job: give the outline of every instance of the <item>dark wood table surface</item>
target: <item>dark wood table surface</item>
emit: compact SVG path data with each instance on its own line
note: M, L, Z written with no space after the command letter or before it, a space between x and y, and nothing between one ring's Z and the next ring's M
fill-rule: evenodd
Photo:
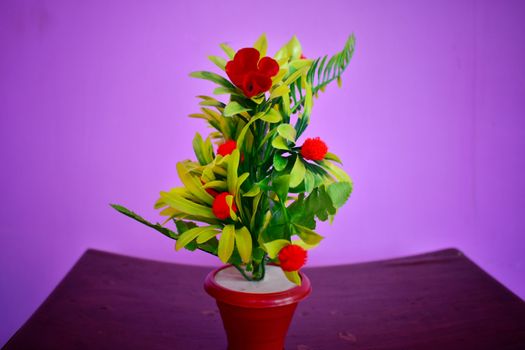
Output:
M525 349L525 303L477 266L461 252L454 248L416 256L352 265L304 269L313 284L313 293L299 305L288 334L286 350L389 349L462 349ZM2 349L149 349L213 349L226 350L226 341L220 318L214 302L203 290L202 283L210 268L181 265L135 258L89 249L42 305Z

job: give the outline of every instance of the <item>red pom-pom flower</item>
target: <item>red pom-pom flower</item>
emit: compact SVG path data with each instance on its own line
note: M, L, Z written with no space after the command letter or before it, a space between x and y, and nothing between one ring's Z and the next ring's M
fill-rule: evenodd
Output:
M298 245L291 244L282 248L279 253L278 257L282 270L289 272L292 271L298 271L306 263L307 257L307 251Z
M228 76L233 83L242 90L245 95L250 98L268 90L272 87L272 82L271 78L277 74L279 70L279 65L275 60L269 57L264 57L260 60L260 54L258 50L254 48L243 48L236 53L233 60L229 61L226 65L225 69Z
M232 140L229 140L220 145L219 146L217 150L217 154L224 156L231 154L236 148L237 146L236 141Z
M224 220L230 217L230 207L229 207L227 202L226 201L226 196L230 195L230 193L226 192L222 192L216 196L213 202L212 207L213 214L220 220ZM232 208L231 208L235 213L237 212L237 208L235 204L235 200L232 203Z
M324 141L323 141L318 137L314 138L307 138L301 148L301 154L303 158L310 160L323 160L326 155L328 151L328 148Z

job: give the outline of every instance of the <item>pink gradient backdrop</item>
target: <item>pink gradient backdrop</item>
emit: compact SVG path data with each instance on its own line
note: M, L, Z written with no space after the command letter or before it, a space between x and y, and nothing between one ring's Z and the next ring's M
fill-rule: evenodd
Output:
M227 41L235 47L249 46L262 31L268 33L271 53L296 33L310 58L339 50L350 32L357 36L357 50L341 89L332 86L315 104L309 136L320 136L327 140L332 151L340 155L355 181L355 194L331 227L322 224L320 232L327 237L320 248L310 254L310 266L346 263L405 255L453 246L458 247L520 296L525 297L525 212L525 117L525 3L521 1L458 0L454 1L304 1L193 1L25 1L5 0L0 2L0 255L0 345L29 317L87 247L144 257L191 264L218 264L205 254L175 253L172 241L110 210L108 203L119 202L154 220L157 216L152 207L159 191L177 184L175 162L192 156L191 140L196 130L205 131L201 121L185 117L197 110L196 94L211 93L212 85L188 77L189 71L214 68L205 56L220 53L218 43Z

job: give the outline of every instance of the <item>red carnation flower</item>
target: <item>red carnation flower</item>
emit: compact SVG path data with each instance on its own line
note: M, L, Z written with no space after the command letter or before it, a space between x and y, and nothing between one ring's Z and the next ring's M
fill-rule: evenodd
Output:
M278 255L278 260L279 258L281 268L285 271L289 272L290 271L296 271L300 269L306 263L307 257L307 251L301 247L297 245L289 244L291 245L286 246L282 248Z
M225 69L228 76L233 83L242 90L245 95L250 98L270 89L272 85L271 78L277 74L279 70L279 65L275 60L269 57L263 57L261 60L259 51L254 48L243 48L236 53L233 60L229 61L226 65Z
M217 154L224 156L231 154L236 148L237 146L236 141L233 140L229 140L220 145L217 150Z
M306 139L301 148L301 154L303 158L310 160L323 160L326 155L328 151L328 147L326 146L325 142L318 137L314 138L310 138Z
M226 192L222 192L216 196L212 205L212 210L214 214L218 219L223 220L224 220L230 217L230 209L226 201L226 196L230 195L230 193ZM232 203L232 210L237 213L237 208L234 201Z

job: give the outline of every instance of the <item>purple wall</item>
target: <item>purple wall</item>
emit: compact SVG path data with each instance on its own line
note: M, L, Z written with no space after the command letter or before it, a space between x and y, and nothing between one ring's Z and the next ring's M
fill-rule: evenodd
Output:
M0 245L0 344L4 343L44 299L87 247L152 258L194 264L218 264L202 254L175 253L171 241L109 209L108 202L123 203L152 219L157 217L151 206L160 191L176 183L175 162L191 156L191 140L196 130L205 130L200 121L185 117L198 109L195 95L212 92L210 84L188 78L189 71L214 68L205 56L220 53L217 44L228 40L234 47L249 46L263 30L268 34L272 53L294 33L298 35L309 58L338 50L350 32L357 34L357 50L342 89L331 87L316 103L308 136L322 136L345 161L346 168L355 180L355 194L331 227L322 226L321 233L327 237L322 246L311 254L310 265L345 263L404 255L453 246L458 247L520 296L525 297L525 183L522 178L525 167L525 3L521 1L331 1L266 1L255 7L247 2L202 1L198 3L167 1L5 1L0 1Z

